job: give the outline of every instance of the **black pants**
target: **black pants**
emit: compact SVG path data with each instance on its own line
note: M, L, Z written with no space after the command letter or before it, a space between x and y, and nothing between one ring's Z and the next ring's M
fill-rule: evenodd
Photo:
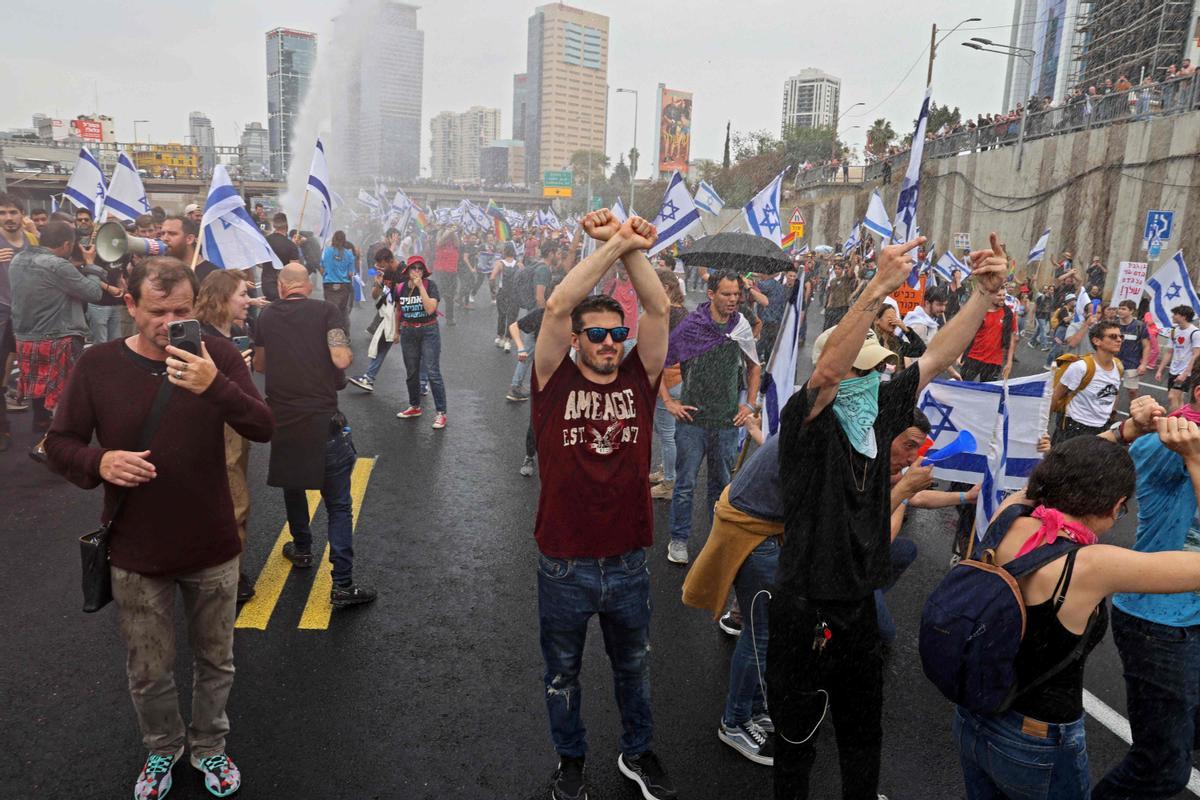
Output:
M508 337L508 328L511 323L516 321L519 310L515 299L510 288L506 287L498 291L496 308L497 314L497 336L503 338Z
M824 331L837 325L849 310L849 306L843 306L841 307L827 308L824 315Z
M444 313L447 324L451 325L455 324L454 315L457 297L458 283L458 272L437 272L434 277L438 283L442 299L439 307Z
M818 602L777 591L769 606L769 654L767 672L769 706L776 731L776 753L774 761L774 797L778 800L808 800L810 774L815 760L817 733L827 702L837 741L844 800L877 800L882 736L882 655L874 596L847 603ZM833 634L822 651L813 649L815 632L823 620Z
M1003 372L1002 364L991 364L971 358L965 358L961 372L963 380L975 382L991 382L999 380Z
M1052 446L1076 437L1084 435L1097 436L1105 430L1105 426L1090 426L1080 423L1063 413L1059 419L1059 424L1055 426L1052 436Z

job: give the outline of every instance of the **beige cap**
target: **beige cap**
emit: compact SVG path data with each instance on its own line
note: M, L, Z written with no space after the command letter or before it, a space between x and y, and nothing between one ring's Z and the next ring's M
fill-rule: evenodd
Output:
M195 211L201 210L198 204L193 203L187 205L184 210L184 214L189 214Z
M879 341L873 330L868 330L866 338L858 354L853 363L853 367L860 370L870 370L875 368L883 361L890 360L894 363L898 363L899 359L896 353L884 347ZM814 364L816 364L830 336L837 326L825 331L819 336L814 344L812 358Z

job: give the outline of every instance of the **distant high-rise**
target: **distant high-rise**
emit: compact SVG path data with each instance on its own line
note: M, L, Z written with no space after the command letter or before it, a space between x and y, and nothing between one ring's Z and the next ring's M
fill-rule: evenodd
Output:
M1002 109L1010 110L1034 97L1050 96L1057 102L1063 100L1076 82L1080 66L1076 59L1081 47L1090 39L1083 29L1089 14L1083 12L1084 0L1015 0L1010 48L1026 51L1019 56L1008 56ZM1130 10L1131 17L1152 16L1156 24L1160 14L1148 11L1144 7L1137 12ZM1119 25L1124 27L1124 7Z
M528 76L522 73L514 75L513 80L512 136L512 140L523 141L525 133L525 124L528 102Z
M817 128L834 126L838 116L840 93L840 79L818 69L808 68L787 79L784 90L781 129L784 134L791 128Z
M334 48L338 60L332 107L333 137L329 153L333 163L330 175L337 185L349 188L374 185L376 179L386 182L407 181L419 175L424 51L424 33L417 28L417 6L391 0L362 0L334 19Z
M189 135L190 143L196 148L199 155L199 164L202 175L210 174L217 163L215 147L215 135L212 123L206 115L198 111L189 113Z
M573 154L582 150L604 151L607 114L607 67L609 18L556 2L538 7L528 21L525 122L520 128L514 121L514 131L520 130L524 139L526 183L531 186L541 185L543 171L567 168Z
M486 145L499 138L501 114L499 109L474 106L463 113L443 112L431 119L431 178L437 180L473 183L480 180L480 151Z
M269 173L270 153L268 132L259 122L253 122L246 125L241 136L240 145L240 164L243 176L249 178L257 178L266 177Z
M280 27L268 32L266 36L269 149L269 169L272 176L283 176L290 165L292 138L295 118L300 112L301 105L307 93L317 54L317 36L313 33Z

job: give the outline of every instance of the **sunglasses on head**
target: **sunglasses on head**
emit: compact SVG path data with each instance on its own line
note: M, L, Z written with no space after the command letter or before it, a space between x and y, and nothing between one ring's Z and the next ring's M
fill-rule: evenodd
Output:
M626 326L619 326L614 328L594 327L590 327L574 331L577 334L584 334L592 344L601 344L610 334L614 343L623 343L628 337L630 329Z

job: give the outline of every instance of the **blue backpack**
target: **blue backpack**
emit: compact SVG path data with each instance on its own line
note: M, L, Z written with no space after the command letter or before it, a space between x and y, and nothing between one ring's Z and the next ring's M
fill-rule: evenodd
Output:
M922 613L919 636L919 650L925 675L951 701L975 713L990 714L1006 711L1017 697L1041 685L1078 658L1089 637L1094 614L1076 649L1065 659L1018 692L1015 662L1025 631L1026 609L1017 579L1081 546L1063 538L998 567L994 562L994 550L1015 520L1032 514L1032 507L1017 503L1005 509L989 527L978 547L983 559L968 556L951 569L927 599Z

